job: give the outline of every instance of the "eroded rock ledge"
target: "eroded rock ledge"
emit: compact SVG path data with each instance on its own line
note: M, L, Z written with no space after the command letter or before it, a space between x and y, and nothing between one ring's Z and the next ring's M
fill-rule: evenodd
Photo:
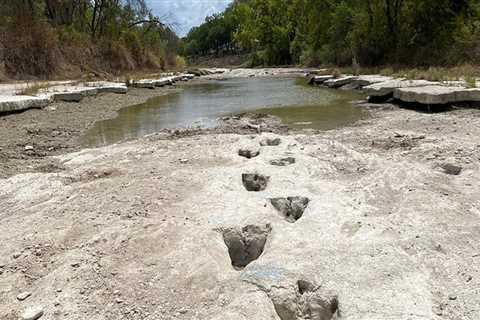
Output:
M156 88L174 84L180 81L189 81L198 75L210 75L226 71L222 69L202 69L202 71L196 74L188 73L171 73L163 74L154 79L145 79L128 81L128 83L120 82L97 81L80 83L71 81L43 83L39 86L38 90L30 95L21 93L30 87L28 83L22 83L13 85L9 84L0 87L0 114L5 113L22 111L33 108L43 108L56 101L75 102L80 102L83 98L103 93L127 94L129 87L154 89Z
M319 76L310 76L309 83L315 85L322 85L330 88L351 89L357 89L363 91L371 101L386 101L392 98L405 103L414 103L431 106L442 105L449 105L457 103L476 103L480 102L480 88L468 88L467 84L463 81L454 81L438 82L423 80L415 80L399 79L377 75L345 76L336 77L332 75L321 75Z

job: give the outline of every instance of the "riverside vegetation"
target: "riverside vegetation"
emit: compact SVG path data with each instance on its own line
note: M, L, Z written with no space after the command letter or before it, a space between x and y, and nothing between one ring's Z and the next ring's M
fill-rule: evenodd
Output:
M86 74L100 75L125 73L134 71L171 69L178 66L183 67L183 61L176 53L179 42L177 35L170 27L162 23L158 17L154 16L144 0L14 0L0 0L0 78L30 78L75 77Z
M476 0L323 0L235 0L224 12L207 18L204 24L191 30L183 44L184 54L192 58L213 54L229 54L250 53L250 66L300 64L312 66L325 65L364 67L374 67L390 65L398 69L404 68L461 65L478 61L479 25L480 2Z

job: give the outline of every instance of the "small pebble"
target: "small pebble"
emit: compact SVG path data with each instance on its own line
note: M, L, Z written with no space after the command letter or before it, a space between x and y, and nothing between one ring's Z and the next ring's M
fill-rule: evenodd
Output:
M30 308L24 311L24 312L22 315L22 320L34 320L38 319L42 317L44 313L43 308L39 307L34 307L36 308Z
M27 299L30 295L31 296L32 293L30 292L24 292L20 293L17 297L17 298L19 301L23 301Z

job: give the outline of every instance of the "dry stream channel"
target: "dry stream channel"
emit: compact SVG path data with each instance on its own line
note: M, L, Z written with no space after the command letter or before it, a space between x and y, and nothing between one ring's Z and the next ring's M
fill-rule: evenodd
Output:
M0 320L80 320L476 320L480 319L480 196L478 184L480 177L480 110L453 107L447 112L428 113L393 105L356 102L364 97L354 92L305 86L299 78L251 78L194 81L190 84L153 90L136 89L123 96L106 94L84 99L79 104L62 103L1 118L0 162L5 178L0 179ZM315 129L285 131L275 118L254 116L228 117L248 111L277 116L292 129ZM201 127L213 130L162 130Z

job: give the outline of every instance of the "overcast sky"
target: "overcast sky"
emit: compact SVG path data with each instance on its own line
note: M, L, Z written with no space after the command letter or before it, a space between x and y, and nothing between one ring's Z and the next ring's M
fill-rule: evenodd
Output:
M232 0L146 0L156 15L164 19L169 24L173 24L175 30L179 36L184 36L189 31L191 27L200 25L204 21L205 17L214 13L223 11Z

